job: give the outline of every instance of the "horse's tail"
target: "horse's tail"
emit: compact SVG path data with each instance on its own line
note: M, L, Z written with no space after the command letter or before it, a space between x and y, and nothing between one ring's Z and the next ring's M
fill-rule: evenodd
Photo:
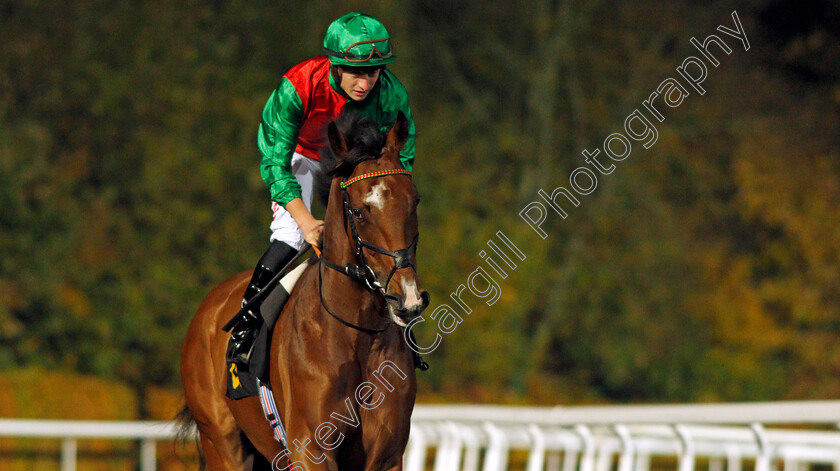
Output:
M195 445L199 459L199 469L202 471L206 470L206 461L200 443L200 438L198 434L196 422L191 412L186 404L182 408L173 419L176 428L175 443L185 446L192 440Z

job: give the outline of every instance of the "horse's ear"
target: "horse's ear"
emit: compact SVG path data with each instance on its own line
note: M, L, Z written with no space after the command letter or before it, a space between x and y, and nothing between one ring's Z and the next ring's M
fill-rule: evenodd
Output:
M402 111L399 111L395 122L389 131L387 136L386 147L391 148L398 152L402 150L408 137L409 131L408 121L405 115Z
M328 137L331 148L334 154L340 159L348 152L348 146L345 138L338 129L335 122L330 122L328 126Z

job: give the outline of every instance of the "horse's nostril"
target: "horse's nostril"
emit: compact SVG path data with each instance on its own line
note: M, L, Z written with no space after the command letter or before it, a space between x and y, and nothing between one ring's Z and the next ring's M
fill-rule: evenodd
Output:
M427 291L423 290L420 297L421 297L422 305L421 310L424 309L429 306L430 302L430 295Z

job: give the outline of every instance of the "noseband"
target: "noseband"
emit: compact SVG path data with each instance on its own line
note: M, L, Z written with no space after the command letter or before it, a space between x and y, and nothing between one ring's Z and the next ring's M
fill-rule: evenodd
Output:
M351 279L361 284L371 292L379 292L387 298L387 289L393 276L398 269L412 267L416 272L416 267L410 256L415 251L419 238L419 232L414 238L411 244L406 248L395 251L391 251L361 239L356 226L355 219L352 213L347 187L363 179L393 175L404 175L411 176L411 171L402 169L391 169L363 174L340 183L343 201L343 213L345 234L349 225L350 231L349 236L353 242L355 253L361 264L348 263L344 266L338 265L326 260L324 256L320 256L320 263L347 276ZM375 252L392 257L394 261L394 265L388 276L384 288L378 280L374 272L368 263L362 248L367 248ZM332 312L326 305L323 298L321 272L319 267L319 292L321 303L331 316L346 326L371 334L382 332L390 326L391 320L382 329L371 329L359 326L346 321Z

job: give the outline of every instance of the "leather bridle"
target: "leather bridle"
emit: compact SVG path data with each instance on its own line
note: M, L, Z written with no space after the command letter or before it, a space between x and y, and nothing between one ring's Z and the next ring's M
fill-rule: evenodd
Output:
M386 294L389 283L398 269L412 267L416 272L416 266L412 259L412 255L416 250L419 238L419 232L414 238L411 244L407 248L392 251L363 240L359 234L352 211L347 187L363 179L392 175L402 175L411 176L411 172L403 169L393 169L363 174L348 180L342 181L340 185L342 193L344 226L345 232L353 242L355 254L361 264L349 262L343 266L328 261L322 254L320 258L320 264L346 275L352 280L358 282L370 292L380 292L385 299L394 296ZM364 253L364 248L394 258L394 265L387 278L384 286L379 282ZM375 334L385 331L391 324L390 318L385 327L377 329L366 328L349 322L332 312L327 306L324 301L322 289L322 271L319 265L319 293L321 304L331 316L346 326L371 334Z

